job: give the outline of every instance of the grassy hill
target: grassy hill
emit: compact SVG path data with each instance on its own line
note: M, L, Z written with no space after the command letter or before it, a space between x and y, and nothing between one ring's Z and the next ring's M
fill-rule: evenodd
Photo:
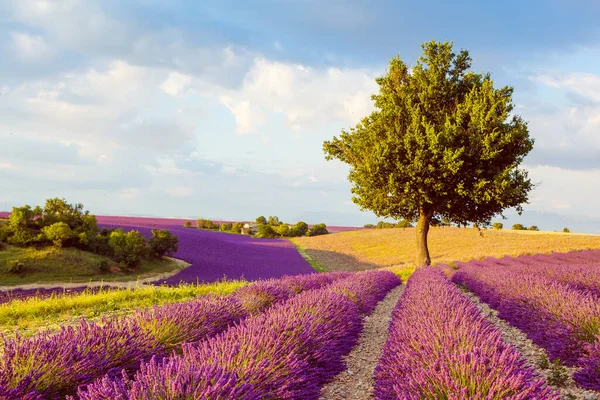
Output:
M88 252L72 248L63 248L47 247L39 249L32 247L23 248L0 244L0 281L0 285L17 285L33 283L108 281L129 281L152 276L181 269L182 265L170 259L165 258L145 261L137 267L135 271L126 273L120 270L117 264L109 258ZM9 272L10 263L17 260L23 264L24 269L22 273ZM99 265L104 261L109 268L109 272L102 271Z
M600 248L600 235L588 235L567 233L501 230L479 230L470 228L443 227L445 228L431 228L429 232L429 248L433 264L446 263L454 261L465 261L487 257L516 256L522 254L547 253ZM415 237L415 228L374 229L346 232L314 237L303 237L291 239L307 255L329 271L355 271L386 267L412 268L416 250Z

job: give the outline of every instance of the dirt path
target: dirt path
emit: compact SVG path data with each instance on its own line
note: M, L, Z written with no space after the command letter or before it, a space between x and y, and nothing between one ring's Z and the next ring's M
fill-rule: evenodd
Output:
M346 358L347 369L341 373L330 383L321 390L321 400L337 400L368 399L372 398L373 384L373 374L388 336L388 329L392 312L406 285L401 285L391 291L377 306L371 315L365 318L364 326L359 343Z
M508 343L512 344L523 356L527 363L533 366L540 375L548 378L550 375L550 369L541 370L537 364L542 357L547 356L545 350L535 344L528 338L524 332L514 327L504 320L498 317L498 312L485 303L481 302L477 296L468 290L461 288L462 293L476 305L481 311L484 316L496 327L502 331L503 339ZM572 375L578 368L566 368L571 376L566 383L563 387L555 387L561 391L561 396L565 399L600 400L600 395L593 391L584 390L576 385L572 378Z
M41 289L67 288L92 287L106 287L129 288L133 288L146 285L158 280L163 280L175 275L184 268L191 265L185 261L178 259L167 257L165 257L179 264L179 268L173 271L154 275L146 278L128 281L100 281L68 282L33 283L29 284L6 286L0 286L0 291L8 291L16 289L30 290Z

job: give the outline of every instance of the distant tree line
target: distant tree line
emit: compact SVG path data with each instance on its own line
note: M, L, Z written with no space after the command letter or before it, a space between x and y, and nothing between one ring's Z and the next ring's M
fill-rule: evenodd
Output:
M382 221L378 221L376 225L370 224L366 224L365 223L364 228L371 229L379 229L402 228L408 228L413 227L413 225L410 221L404 220L400 220L399 222L395 223L388 222Z
M263 238L292 237L325 235L329 233L324 223L314 225L309 228L307 223L300 221L292 225L283 222L276 216L269 216L268 220L265 216L260 216L255 220L256 230L255 236ZM241 233L244 225L242 222L228 223L217 223L207 219L198 219L196 222L196 228L202 229L217 230L224 232L235 233ZM191 228L192 224L189 220L184 223L185 227Z
M109 257L128 268L135 267L143 259L160 257L173 254L178 248L178 238L166 230L152 229L152 235L148 241L139 231L133 230L125 233L122 229L100 229L97 224L96 217L85 210L83 204L70 204L64 199L53 198L47 200L44 207L37 206L33 208L28 205L13 208L7 223L0 226L0 241L14 246L25 247L33 246L40 247L51 245L58 248L71 247Z

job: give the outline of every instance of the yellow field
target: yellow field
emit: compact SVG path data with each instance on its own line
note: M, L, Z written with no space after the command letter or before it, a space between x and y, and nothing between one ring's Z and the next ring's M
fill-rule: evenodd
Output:
M477 229L469 228L443 227L445 228L431 228L429 232L429 247L432 264L448 263L454 261L465 261L483 258L488 256L499 257L506 255L534 254L600 248L600 235L587 235L567 233L501 230L482 230L481 234ZM373 229L345 232L313 237L302 237L291 239L312 258L329 271L356 271L376 268L391 267L396 270L412 270L416 249L415 228Z

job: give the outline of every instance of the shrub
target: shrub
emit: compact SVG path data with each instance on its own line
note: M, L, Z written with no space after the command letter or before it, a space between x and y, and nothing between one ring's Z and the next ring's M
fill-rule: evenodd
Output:
M207 220L203 219L198 219L196 222L196 224L197 228L201 229L205 229L206 227Z
M259 224L258 227L256 236L258 237L265 238L274 238L278 235L277 234L274 229L270 225L266 224Z
M281 224L281 223L278 217L276 216L270 216L268 220L268 224L272 226L277 226Z
M281 224L281 225L275 227L274 229L279 235L283 237L287 237L290 236L290 229L289 225L285 224Z
M400 221L396 223L395 227L398 228L408 228L413 227L412 223L410 221L404 220L400 220Z
M503 223L498 222L494 222L496 223L493 223L493 228L496 230L502 230L503 228Z
M106 260L98 260L96 263L96 267L99 273L107 273L110 271L109 264Z
M73 232L68 224L64 222L57 222L42 228L42 232L47 239L53 242L55 247L61 248L66 241L73 236Z
M293 237L304 236L308 230L308 226L305 222L301 221L300 221L295 224L292 227L289 232L289 235Z
M233 226L231 223L222 223L220 226L220 231L231 231Z
M189 228L191 228L192 225L190 221L186 221L184 224L184 227Z
M267 224L267 220L264 216L260 216L257 218L256 219L255 223L260 225L261 224Z
M320 224L313 225L307 233L308 236L315 236L327 234L329 233L326 228L326 224L322 223Z
M365 223L364 228L369 229L371 229L375 228L375 225L371 224L366 224Z
M243 227L244 224L240 222L237 222L233 224L231 230L236 233L240 234Z
M568 227L564 227L566 228L563 228L563 232L566 233L570 233L570 229Z
M178 250L178 238L172 234L167 230L152 229L152 237L150 238L148 243L151 254L156 257L161 257L165 255L171 255Z
M109 244L109 236L110 232L106 232L105 234L97 234L91 237L87 246L88 249L94 253L105 256L114 257L114 252L112 248Z
M19 274L23 272L24 270L24 264L18 260L12 260L9 262L8 271L10 273Z
M515 224L512 226L512 230L526 230L528 229L521 224Z
M23 247L28 246L35 243L35 236L26 228L18 227L11 231L10 235L7 239L7 243Z
M383 221L379 221L376 226L377 229L389 229L394 227L395 225L392 223L387 222Z
M534 225L533 225L529 227L528 230L533 231L539 231L538 227Z
M146 240L139 231L134 230L124 233L122 229L118 229L110 233L108 242L113 251L116 261L130 267L134 266L140 262L142 258L146 255L148 250Z

